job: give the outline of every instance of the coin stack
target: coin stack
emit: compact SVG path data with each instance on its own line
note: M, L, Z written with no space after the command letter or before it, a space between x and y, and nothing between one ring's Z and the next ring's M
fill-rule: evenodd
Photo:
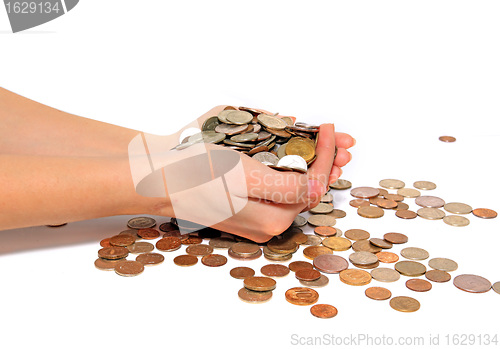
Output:
M306 173L308 165L312 164L316 158L316 144L319 127L300 123L295 123L291 117L281 117L264 113L256 109L241 107L237 108L229 106L215 116L209 117L202 126L202 132L185 138L175 149L181 150L197 143L216 143L249 155L260 162L280 171L294 171L302 173Z

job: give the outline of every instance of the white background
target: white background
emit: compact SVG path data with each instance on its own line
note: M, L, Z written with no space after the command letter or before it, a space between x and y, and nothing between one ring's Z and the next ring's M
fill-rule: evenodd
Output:
M350 132L357 140L352 162L345 168L344 177L356 186L378 186L379 179L399 178L410 187L415 180L433 180L439 187L429 195L500 211L498 181L500 66L500 4L496 1L255 1L249 2L85 0L62 18L22 33L11 34L5 11L0 9L0 86L70 113L151 132L167 135L218 104L242 105L262 108L313 123L334 122L338 131ZM422 304L420 311L408 315L391 310L387 301L377 302L364 297L365 287L346 286L331 274L329 286L319 289L320 303L330 303L339 309L338 317L328 320L315 319L307 308L287 304L283 292L300 284L290 275L280 281L271 301L260 306L241 303L236 294L242 283L228 276L231 268L245 263L258 271L267 261L240 262L230 259L226 266L212 270L200 264L186 269L175 266L171 260L183 250L166 255L166 262L135 278L125 278L93 268L100 240L124 229L128 216L74 223L54 231L44 227L0 232L0 249L20 251L0 255L1 279L0 337L4 347L133 347L151 345L158 347L289 347L293 334L303 337L328 335L345 336L364 334L371 336L421 336L440 335L440 344L446 344L446 334L498 334L499 295L491 291L485 294L467 294L451 284L433 284L432 291L420 295L405 288L405 277L395 284L371 283L387 287L396 295L415 296ZM335 206L348 212L336 225L342 230L361 227L376 237L393 230L410 236L409 246L426 248L433 257L449 257L460 263L454 276L465 273L480 274L493 282L500 281L498 257L499 220L482 220L469 214L470 226L454 228L439 221L401 220L389 212L379 220L361 219L349 205L349 192L335 193ZM437 140L444 134L457 136L457 143L446 144ZM293 260L306 260L299 249ZM347 258L350 252L338 253Z

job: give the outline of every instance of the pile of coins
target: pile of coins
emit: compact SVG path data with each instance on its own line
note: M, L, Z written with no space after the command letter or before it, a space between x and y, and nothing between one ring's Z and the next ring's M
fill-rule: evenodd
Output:
M219 144L246 154L259 161L279 171L294 171L302 173L306 173L308 165L312 164L316 158L316 144L319 127L299 122L295 123L291 117L281 117L264 113L256 109L241 107L237 108L229 106L215 116L209 117L202 126L201 132L185 138L175 149L181 150L197 143L212 143Z

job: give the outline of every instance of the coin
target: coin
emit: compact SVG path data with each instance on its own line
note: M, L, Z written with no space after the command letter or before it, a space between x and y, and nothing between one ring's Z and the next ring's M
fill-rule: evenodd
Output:
M399 259L398 255L392 252L387 252L384 251L376 253L376 255L379 261L383 263L394 263L398 261Z
M379 182L379 185L387 189L399 189L404 187L405 185L405 183L403 181L395 179L384 179Z
M496 218L497 216L497 212L493 210L485 208L477 208L472 211L473 214L478 217L487 219Z
M230 109L225 109L220 112L219 113L217 116L219 121L223 123L228 123L228 120L226 118L229 113L235 110L236 109L232 108Z
M361 199L367 199L378 196L380 192L378 191L380 190L372 187L356 187L358 188L353 188L350 192L350 194L354 197Z
M342 210L338 209L333 209L332 212L326 214L337 219L344 218L346 216L346 212Z
M297 245L305 244L307 241L307 236L303 233L301 229L297 227L291 227L281 234L284 240L290 240L294 241Z
M309 259L314 260L317 256L325 254L333 254L333 251L329 248L322 246L308 246L310 247L306 247L303 251L304 256Z
M352 248L354 251L358 252L362 251L374 253L378 253L378 252L382 251L382 248L376 246L370 243L369 240L360 240L353 243Z
M152 265L156 265L162 263L164 260L164 256L158 253L145 253L141 254L136 257L136 261L137 261L146 266Z
M103 247L110 247L112 246L109 241L110 239L111 238L106 238L100 241L100 246Z
M319 270L326 273L338 273L348 268L348 262L343 257L331 255L321 255L316 257L313 262L315 267Z
M492 286L490 282L486 279L480 276L469 274L461 274L463 275L456 276L453 281L454 285L458 288L464 291L472 293L481 293L486 292L490 290Z
M217 237L219 238L214 238L210 239L209 244L211 246L215 249L228 249L237 242L234 239L226 237Z
M338 311L334 306L327 304L315 304L315 305L311 307L310 311L313 316L324 319L331 318L335 317L338 313Z
M311 215L308 219L308 223L314 226L334 226L336 223L336 219L333 217L325 215Z
M369 265L378 262L378 259L376 255L372 253L363 251L359 251L361 252L356 252L352 253L349 257L350 262L354 264L363 265Z
M202 131L211 131L215 130L215 128L219 123L218 117L216 115L205 120L202 126Z
M399 280L400 279L400 275L396 270L388 268L377 268L372 270L370 274L371 274L372 278L378 281L385 282L394 282Z
M130 219L127 224L128 227L132 229L138 229L151 228L155 226L156 225L156 221L152 218L148 217L137 217Z
M331 203L333 200L333 196L332 194L327 192L321 199L320 202L325 203Z
M307 287L322 287L326 286L329 282L329 281L328 277L322 274L319 279L312 281L307 281L299 280L300 284Z
M304 217L300 215L297 215L293 222L293 225L299 227L303 226L307 224L307 219Z
M174 263L179 266L192 266L198 263L198 258L195 256L189 255L178 255L180 256L176 256L173 260Z
M262 113L257 116L257 118L258 122L263 126L267 128L274 129L284 129L288 125L285 121L280 118L276 117L272 115Z
M187 234L180 236L180 240L181 244L185 245L189 245L198 244L202 243L203 239L197 236Z
M267 243L267 247L272 251L278 253L286 254L295 252L297 250L298 246L296 242L290 239L281 239L273 238ZM233 247L231 248L234 248L234 244Z
M335 251L344 251L348 250L351 246L351 241L345 238L341 237L333 236L335 237L329 237L323 240L322 243L324 246Z
M115 246L116 247L108 247L102 248L98 251L98 255L100 258L107 259L115 260L116 259L121 259L127 257L129 252L127 248Z
M410 297L402 296L397 296L399 297L395 297L390 300L390 306L394 309L398 311L405 312L413 312L417 311L420 307L420 303L415 299Z
M361 229L350 229L345 232L345 237L351 240L357 241L362 240L366 240L370 238L370 234L366 231Z
M293 137L288 141L285 151L286 155L299 155L307 162L311 161L315 156L315 146L314 142L310 141L306 138L297 137Z
M252 276L253 277L248 277L243 280L244 284L245 287L250 290L255 291L271 291L275 289L276 285L276 281L273 279L268 277Z
M252 156L252 158L262 163L270 163L274 165L275 165L279 162L279 158L274 154L269 152L261 152Z
M311 235L307 234L307 241L303 244L305 245L312 246L316 246L321 244L322 240L320 237L313 235Z
M451 280L451 276L448 272L440 270L438 270L432 269L434 270L430 270L425 273L425 277L429 280L435 282L447 282Z
M250 290L244 287L238 291L238 297L243 301L254 304L261 303L263 303L271 299L273 294L272 291L262 292L258 292Z
M403 275L413 277L424 275L427 270L425 266L422 264L418 262L412 261L400 261L396 263L394 267L396 271Z
M365 206L366 207L362 207L358 208L357 213L361 216L367 218L379 218L383 216L384 215L384 211L380 208L379 207Z
M318 270L312 269L300 269L295 272L295 276L298 280L307 281L313 281L318 279L322 275L321 274Z
M231 137L230 140L233 142L250 142L255 140L258 138L258 134L256 133L245 133L241 134L238 134Z
M493 284L492 287L493 291L494 291L499 294L500 294L500 282L497 282Z
M233 278L240 279L244 279L248 277L251 277L255 275L255 271L251 268L247 267L236 267L230 270L230 274Z
M370 241L370 243L376 246L384 249L388 249L392 248L393 244L389 242L384 239L376 238L372 238L368 241Z
M369 206L370 204L370 202L363 199L354 199L350 201L349 204L353 207L359 208L360 207Z
M293 272L295 272L301 269L313 269L313 265L311 263L304 261L294 261L288 265L288 268Z
M379 263L378 259L375 263L363 265L364 264L360 264L352 263L353 265L354 266L361 269L373 269L379 267Z
M171 230L166 232L161 236L164 237L176 237L181 238L182 236L182 235L179 230Z
M445 213L441 210L437 208L424 207L426 208L422 208L417 211L418 216L425 219L432 220L437 220L441 219L445 217Z
M319 295L316 291L310 288L304 287L295 287L290 289L285 292L285 296L287 301L295 305L311 305L317 302Z
M456 140L456 138L452 136L440 136L439 139L440 141L448 143L449 142L455 142Z
M100 258L97 258L94 263L94 264L97 269L104 270L114 270L115 267L117 263L123 260L123 257L122 259L112 260Z
M217 254L210 254L202 257L201 262L205 265L211 267L219 267L227 263L227 259L225 256Z
M328 226L318 226L314 229L314 233L320 236L325 237L336 236L337 232L336 228Z
M121 235L128 235L133 236L136 241L141 239L141 237L137 234L137 230L133 229L129 229L122 231L118 234Z
M362 286L367 284L371 282L372 277L371 277L370 273L367 272L363 270L355 269L346 269L342 271L341 271L339 275L340 280L344 283L354 286Z
M397 211L402 210L407 210L409 209L409 205L403 202L398 202L398 206L395 208L393 209ZM415 216L416 218L416 215Z
M343 179L338 179L337 181L330 185L330 188L336 190L343 190L351 188L352 186L351 182L347 180Z
M163 232L176 231L178 230L178 226L175 225L171 222L165 222L167 223L163 223L159 226L159 230Z
M203 244L193 244L195 245L190 245L186 248L186 252L188 255L201 256L207 255L212 253L214 249L211 246Z
M146 228L142 229L138 229L137 233L141 238L146 239L155 239L159 237L160 235L159 231L155 229L151 228Z
M113 246L117 246L126 247L131 245L135 243L135 238L131 235L124 234L120 235L116 235L110 238L109 240L109 244Z
M472 212L472 207L466 204L456 202L452 202L450 203L446 203L443 208L448 212L450 213L457 214L467 214Z
M415 260L424 260L428 258L429 257L429 253L425 250L420 248L412 247L407 247L409 248L405 248L400 251L401 256L408 259Z
M166 237L157 241L156 246L157 249L161 251L168 252L174 251L180 248L181 246L181 242L180 238L176 237Z
M326 214L331 212L334 210L333 205L331 205L327 203L320 203L315 207L310 209L309 212L312 214Z
M115 265L115 271L118 275L127 277L136 276L140 274L144 271L144 266L141 262L125 260L120 262Z
M450 216L445 216L443 219L444 222L449 225L459 227L467 226L470 222L466 217L455 215L448 215Z
M388 289L381 287L370 287L365 290L365 294L368 298L376 300L386 300L390 298L391 298L392 294Z
M237 111L230 111L230 112L226 114L226 120L233 124L241 125L245 125L251 122L253 118L253 115L248 112L239 110L235 110Z
M426 292L432 289L432 285L429 281L422 279L408 279L405 284L407 288L413 291L420 292Z
M391 209L396 208L398 204L396 201L384 199L382 198L378 198L375 202L376 205L381 208L387 209Z
M242 255L234 253L232 249L230 248L228 251L228 255L232 258L238 260L254 260L260 258L260 255L261 257L263 253L261 249L259 248L257 252L255 254L249 255ZM283 256L281 253L279 256ZM269 257L267 254L266 257ZM263 248L267 248L267 245L266 247Z
M413 219L417 217L417 213L413 211L409 210L399 210L394 214L398 217L404 219Z
M446 202L442 199L434 196L421 196L417 198L416 197L415 202L416 204L422 207L439 208L444 206Z
M397 194L408 198L415 198L420 196L421 194L418 190L410 188L400 188L402 189L398 189Z
M428 181L417 181L412 185L416 188L422 190L432 190L436 188L437 187L435 183Z
M217 133L222 136L226 135L230 136L234 135L239 134L246 131L248 127L246 126L248 125L236 125L224 124L220 124L216 126L215 131Z
M428 261L428 263L431 268L448 272L454 271L458 269L458 264L454 261L450 259L446 258L434 258Z
M396 233L390 232L392 233L387 233L383 236L385 240L389 241L390 243L397 244L402 244L407 242L408 241L408 237L405 235L400 233Z
M278 264L270 264L263 266L260 271L264 275L270 277L283 277L289 274L290 270L288 267Z

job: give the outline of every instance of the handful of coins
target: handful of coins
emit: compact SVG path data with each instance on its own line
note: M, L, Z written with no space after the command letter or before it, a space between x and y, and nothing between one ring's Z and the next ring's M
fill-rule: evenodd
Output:
M276 170L283 171L293 171L303 173L307 171L308 166L312 164L316 158L316 146L319 127L302 123L295 123L291 117L280 117L276 114L271 115L256 109L241 107L237 108L229 106L215 116L209 117L202 126L202 131L186 138L175 149L180 150L197 143L212 143L219 144L246 154Z

